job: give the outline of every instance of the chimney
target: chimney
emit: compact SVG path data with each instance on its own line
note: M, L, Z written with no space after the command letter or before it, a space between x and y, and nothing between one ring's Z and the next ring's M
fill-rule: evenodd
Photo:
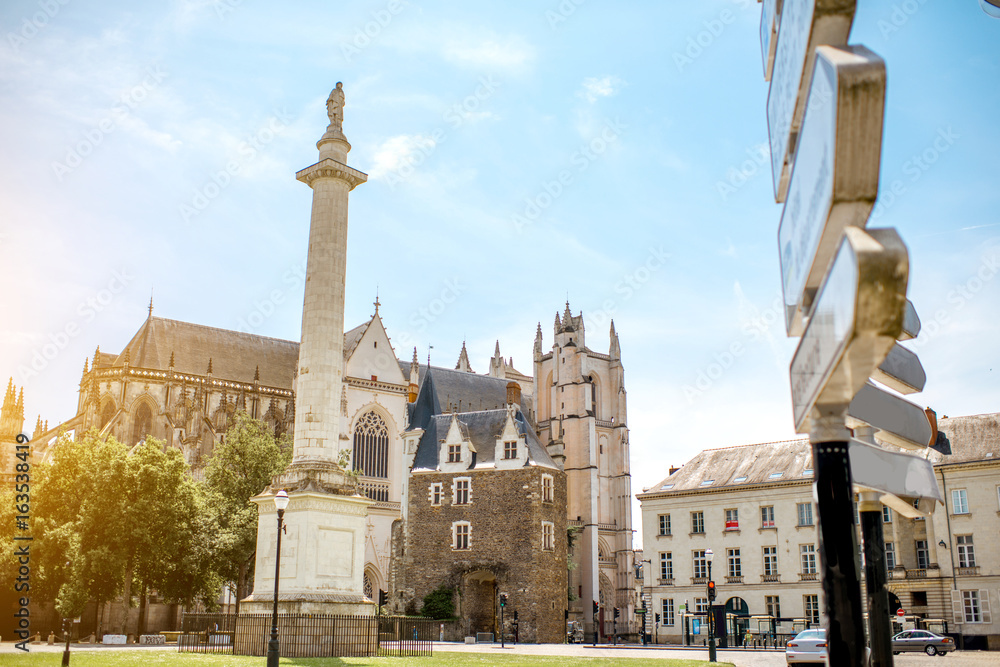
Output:
M512 381L507 384L507 405L516 405L520 406L521 402L521 387L517 382Z
M673 474L681 468L677 467L670 466L669 469L668 476Z

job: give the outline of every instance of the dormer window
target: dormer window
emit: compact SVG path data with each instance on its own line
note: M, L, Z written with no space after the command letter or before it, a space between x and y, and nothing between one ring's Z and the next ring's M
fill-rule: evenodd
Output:
M453 444L449 444L448 449L448 463L456 463L461 462L461 443L455 443Z
M517 456L517 441L506 441L504 444L504 459L515 459Z

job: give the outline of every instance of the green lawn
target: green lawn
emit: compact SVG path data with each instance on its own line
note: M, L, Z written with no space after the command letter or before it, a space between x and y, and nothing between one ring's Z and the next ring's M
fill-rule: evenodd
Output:
M433 657L411 658L281 658L281 666L334 667L351 665L362 666L408 667L413 664L419 667L455 667L469 665L509 665L520 666L543 665L584 665L596 667L607 667L623 665L629 667L643 667L647 665L661 667L699 667L710 663L695 660L614 658L554 657L446 652L438 652ZM100 650L75 652L71 656L71 667L121 667L134 666L151 667L157 665L211 667L263 667L266 658L261 657L185 654L163 651ZM33 667L55 667L61 665L61 653L0 654L0 666ZM733 666L729 663L714 663L720 667Z

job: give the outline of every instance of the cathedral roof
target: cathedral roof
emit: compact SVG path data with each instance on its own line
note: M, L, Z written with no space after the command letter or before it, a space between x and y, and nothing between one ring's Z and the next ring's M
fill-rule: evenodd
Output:
M290 389L297 364L299 344L295 342L150 316L114 362L112 366L123 366L127 357L130 366L167 370L172 354L177 372L204 375L211 358L213 375L222 378L250 383L254 382L255 368L259 367L261 385Z

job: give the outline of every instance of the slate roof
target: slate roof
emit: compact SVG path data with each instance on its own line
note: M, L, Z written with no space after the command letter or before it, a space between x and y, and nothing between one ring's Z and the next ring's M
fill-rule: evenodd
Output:
M174 356L174 367L178 372L205 375L211 357L214 377L244 382L253 382L255 371L259 364L261 385L290 389L297 363L299 344L295 342L156 317L149 317L115 361L113 366L123 366L127 351L130 366L145 368L167 369L172 352Z
M649 488L645 493L673 492L700 489L710 489L771 482L776 483L810 478L812 473L803 474L812 468L811 449L807 438L789 441L755 444L704 450L671 475ZM964 463L978 461L1000 460L1000 413L940 419L938 423L939 434L936 444L928 451L928 457L934 465ZM878 443L887 449L904 451L897 447L883 443ZM781 477L771 478L770 474L782 472Z
M811 478L812 473L804 474L805 470L811 469L811 450L808 439L802 439L704 450L665 479L648 489L648 493L716 488L727 486L742 486L767 482L780 482ZM783 472L781 478L771 478L770 474ZM711 485L702 483L711 480Z
M436 413L456 411L464 412L502 408L506 405L506 387L511 380L446 368L431 366L439 408ZM532 397L522 395L522 408L530 412L532 405ZM428 375L426 365L422 364L418 367L421 381L421 388ZM411 362L399 363L404 376L409 380Z
M486 376L478 376L462 371L454 371L432 367L430 372L422 371L423 380L416 403L412 404L410 418L410 429L424 428L414 459L413 470L437 470L439 462L440 442L447 436L453 414L442 410L440 383L452 389L461 385L448 375L463 375L502 383L504 393L500 408L456 413L462 427L463 434L472 444L476 451L469 469L494 466L496 440L502 432L508 415L506 407L506 387L507 381ZM523 435L528 448L528 465L558 468L535 434L534 429L521 411L517 410L514 416L519 434Z

